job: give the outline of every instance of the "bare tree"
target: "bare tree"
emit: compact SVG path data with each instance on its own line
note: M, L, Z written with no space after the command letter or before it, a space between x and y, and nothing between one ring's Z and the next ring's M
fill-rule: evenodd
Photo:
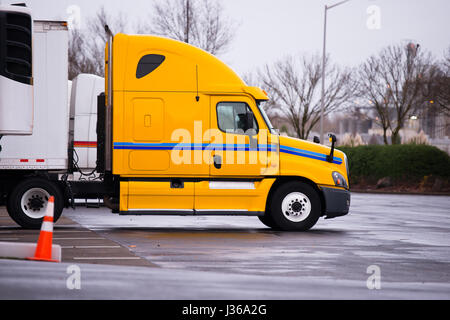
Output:
M371 56L360 68L358 72L359 78L358 95L367 99L367 103L374 109L376 116L375 120L382 129L383 131L383 140L385 144L388 144L387 134L390 127L390 96L388 92L388 84L381 85L381 90L377 84L378 79L378 73L379 71L377 58L375 56Z
M310 57L303 56L298 59L292 56L289 56L271 65L266 65L263 69L258 72L258 77L263 88L268 92L271 99L267 107L281 111L289 121L298 137L302 139L307 139L312 129L320 119L321 105L321 91L320 82L322 75L322 61L319 56L315 55ZM327 58L326 77L327 88L325 88L324 105L325 103L324 112L325 116L337 110L345 105L352 94L351 72L348 70L342 70L335 65L331 65Z
M90 59L84 54L84 50L86 46L85 39L82 32L78 29L71 29L69 32L68 57L69 71L68 69L69 80L71 80L81 73L95 73L94 65Z
M432 139L437 134L445 134L449 127L450 107L450 47L449 47L442 60L438 61L431 66L427 77L427 81L424 81L424 88L423 92L425 100L418 113L421 116L423 125L427 128L427 133Z
M434 78L432 89L430 95L430 99L435 99L430 101L436 101L438 106L438 110L445 115L450 116L450 46L446 52L443 59L437 67L437 71Z
M95 15L87 20L85 29L71 29L69 35L69 79L72 79L81 73L86 73L95 74L100 76L104 76L104 72L105 46L107 39L104 27L107 23L115 33L127 31L128 27L127 21L123 14L116 16L112 16L106 12L105 8L101 7Z
M369 57L366 62L361 65L358 72L358 80L359 84L358 95L366 100L372 105L377 116L378 122L383 130L383 137L385 144L388 144L387 134L390 130L392 132L391 141L394 144L400 143L400 131L404 126L405 121L414 112L421 107L426 99L424 91L427 82L431 79L430 74L433 64L431 55L420 50L419 46L410 43L406 47L403 45L388 46L380 51L379 55Z
M224 16L222 5L216 0L173 0L169 1L161 1L155 2L151 25L141 25L140 32L145 33L151 33L167 37L195 45L213 54L219 54L225 51L231 42L233 38L236 27L235 23L228 18Z

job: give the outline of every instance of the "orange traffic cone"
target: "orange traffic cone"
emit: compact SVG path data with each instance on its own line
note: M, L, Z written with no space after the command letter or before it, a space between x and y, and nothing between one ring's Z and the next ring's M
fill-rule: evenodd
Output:
M45 216L44 216L38 241L34 257L26 258L32 260L58 262L58 261L52 259L52 249L53 227L54 203L54 197L50 195L47 205Z

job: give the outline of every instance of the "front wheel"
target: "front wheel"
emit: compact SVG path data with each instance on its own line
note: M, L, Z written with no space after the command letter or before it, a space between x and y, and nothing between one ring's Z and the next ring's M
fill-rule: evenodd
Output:
M62 214L63 206L63 195L59 187L50 181L42 178L28 178L15 186L10 194L9 193L7 204L7 210L11 218L18 224L24 228L29 229L39 229L46 211L48 200L53 195L55 199L54 216L54 221L55 223Z
M279 187L273 195L269 213L274 223L279 229L289 231L303 231L308 230L314 226L320 217L321 211L321 204L319 196L316 190L308 184L300 182L289 182Z

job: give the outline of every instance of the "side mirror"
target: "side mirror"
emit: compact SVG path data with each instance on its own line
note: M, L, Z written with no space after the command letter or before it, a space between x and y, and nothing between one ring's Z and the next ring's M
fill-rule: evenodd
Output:
M334 158L334 152L335 144L337 140L336 136L333 134L329 134L329 140L331 143L331 150L329 155L327 155L327 158L326 158L328 162L333 162Z

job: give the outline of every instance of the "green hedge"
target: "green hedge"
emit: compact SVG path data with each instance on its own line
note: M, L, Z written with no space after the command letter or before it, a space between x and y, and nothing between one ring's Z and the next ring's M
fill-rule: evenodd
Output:
M368 182L385 177L390 177L396 181L417 181L426 176L432 175L448 179L450 176L450 158L448 154L435 147L427 145L422 145L407 144L403 145L376 145L352 147L338 147L338 149L346 153L349 161L351 182L357 183L363 180Z

